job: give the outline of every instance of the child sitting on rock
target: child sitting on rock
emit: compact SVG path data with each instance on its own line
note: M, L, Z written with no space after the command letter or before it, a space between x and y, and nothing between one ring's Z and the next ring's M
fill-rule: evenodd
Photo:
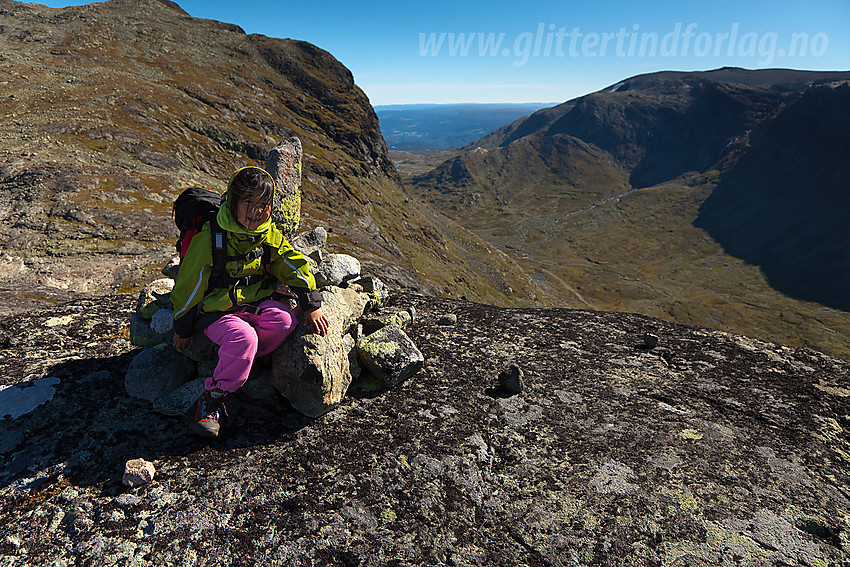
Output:
M322 298L304 256L293 248L270 219L276 183L265 169L251 166L240 169L233 174L214 222L207 222L192 239L180 267L171 296L174 307L174 346L181 351L192 344L194 332L202 331L219 347L217 365L212 376L206 379L204 396L199 400L191 431L200 436L217 437L221 421L227 415L222 398L241 387L247 380L255 358L271 353L292 333L298 322L289 306L273 298L278 282L286 284L298 298L298 311L303 310L305 323L310 323L321 336L327 333L329 324L321 309ZM226 261L223 271L214 268L214 240L225 241Z

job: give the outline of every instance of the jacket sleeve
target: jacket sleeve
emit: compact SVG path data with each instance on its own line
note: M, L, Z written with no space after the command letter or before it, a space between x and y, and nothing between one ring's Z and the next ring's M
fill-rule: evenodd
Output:
M177 335L181 337L191 337L194 333L194 321L197 308L207 292L209 280L212 270L212 256L211 237L208 224L203 229L193 237L186 254L181 262L175 284L170 296L174 311L174 328Z
M273 259L271 266L271 273L280 281L286 284L297 296L302 307L315 309L321 307L323 298L321 292L317 290L314 276L309 272L309 264L304 255L294 249L281 234L281 244L277 247L278 257Z

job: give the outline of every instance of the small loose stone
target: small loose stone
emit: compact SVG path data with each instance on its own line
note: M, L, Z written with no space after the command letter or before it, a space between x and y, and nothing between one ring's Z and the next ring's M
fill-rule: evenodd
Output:
M653 348L657 346L660 338L656 335L650 333L646 333L643 337L643 341L646 346L650 348Z
M134 488L148 483L152 481L156 472L153 464L143 459L134 459L129 461L125 465L125 469L122 481L124 485Z
M522 392L524 388L524 371L516 365L511 365L510 367L502 371L499 376L499 386L506 392L510 394L518 394Z
M451 326L457 324L457 316L454 314L445 314L438 320L437 324L443 326Z

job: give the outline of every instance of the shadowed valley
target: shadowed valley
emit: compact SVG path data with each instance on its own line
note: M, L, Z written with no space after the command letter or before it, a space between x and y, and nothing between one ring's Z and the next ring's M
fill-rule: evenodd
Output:
M426 174L406 175L421 196L489 241L512 253L544 284L574 289L573 304L640 313L734 331L791 344L810 345L846 355L850 320L847 301L850 234L843 225L848 213L846 104L850 74L780 70L751 71L729 68L700 73L665 72L630 78L607 89L529 115L465 147Z

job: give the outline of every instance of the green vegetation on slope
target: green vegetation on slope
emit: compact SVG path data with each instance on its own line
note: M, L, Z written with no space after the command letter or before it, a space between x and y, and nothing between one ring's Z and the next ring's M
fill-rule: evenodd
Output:
M834 229L846 219L847 198L839 179L846 166L838 157L847 143L847 130L834 127L847 106L840 101L847 87L832 88L836 96L811 96L805 112L794 111L810 81L848 78L848 73L718 71L705 73L656 74L630 79L612 89L536 113L466 147L425 173L405 177L419 195L509 254L546 289L568 292L571 304L606 310L631 311L745 334L786 344L810 346L849 357L850 314L806 299L819 295L789 297L774 274L761 271L765 257L775 258L810 290L846 287L847 231ZM782 120L785 111L807 116L806 125L833 124L800 137L800 119ZM828 133L830 147L813 154L810 140ZM761 250L737 257L731 254L759 241ZM783 223L763 232L778 215L798 223ZM703 222L704 203L712 203L710 223ZM713 196L715 187L723 188L724 204ZM723 239L724 221L737 223ZM743 211L735 208L738 201L747 205ZM805 276L819 272L817 280Z
M447 218L416 205L402 190L379 130L377 116L349 71L328 53L308 43L245 34L238 26L190 17L173 3L157 0L117 0L56 10L37 5L0 0L0 35L2 42L0 97L6 101L0 116L9 127L0 131L0 234L3 250L20 269L0 273L0 278L30 285L55 285L54 270L75 265L57 285L81 291L127 288L154 275L171 254L176 231L170 218L171 203L180 190L195 184L222 191L231 171L248 163L262 164L269 150L281 140L298 135L304 148L303 207L305 229L320 224L331 228L330 248L363 257L375 272L400 285L503 305L531 304L537 296L534 283L511 260Z

